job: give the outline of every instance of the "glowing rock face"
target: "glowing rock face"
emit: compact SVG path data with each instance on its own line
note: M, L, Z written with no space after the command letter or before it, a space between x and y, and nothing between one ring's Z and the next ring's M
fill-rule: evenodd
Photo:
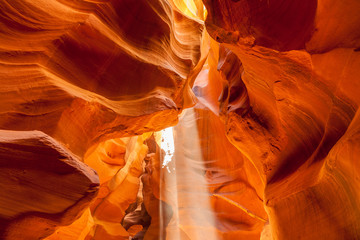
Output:
M0 125L1 129L18 130L40 130L66 144L75 153L81 155L92 145L110 138L128 136L161 129L176 123L179 111L193 102L189 82L201 68L200 49L202 25L198 22L187 17L180 12L169 1L107 1L96 3L85 1L40 1L36 2L19 0L13 1L0 1L1 12L0 53L1 106ZM199 62L198 70L194 70Z
M120 0L91 1L87 0L1 0L0 5L0 181L3 191L0 198L0 239L90 240L147 239L192 239L324 239L357 239L360 235L360 166L358 161L360 136L360 82L360 2L356 0L337 1L333 0Z
M216 225L221 235L220 239L259 239L262 230L267 218L267 215L263 207L263 194L264 186L260 179L256 170L245 156L232 145L226 137L224 125L216 115L207 109L201 109L199 105L196 111L196 118L200 136L207 135L207 138L200 138L203 159L205 167L205 177L208 184L215 216Z
M317 6L310 1L303 2L300 7L296 1L289 1L286 5L279 1L205 1L209 14L207 21L209 34L221 42L219 49L218 68L224 87L220 104L229 139L254 165L265 183L264 198L265 208L268 213L274 239L319 239L326 235L330 239L350 239L359 237L359 212L356 207L359 203L359 183L356 178L359 174L359 169L355 163L355 156L346 155L344 145L348 149L355 147L349 140L349 135L356 139L359 133L357 129L359 98L360 86L354 78L359 76L360 56L357 49L359 45L359 31L353 29L352 21L359 25L360 19L351 9L345 14L347 7L341 8L342 4L331 1L318 1ZM287 13L274 18L257 13L270 13L276 16L278 11ZM353 8L360 9L358 1L347 1ZM297 19L302 19L304 28L296 28ZM317 28L309 33L305 30L306 25ZM282 24L276 23L280 17L284 19ZM290 31L285 30L290 26L295 27ZM277 7L277 11L271 11L272 7ZM279 29L283 34L276 34ZM295 37L289 41L290 36Z

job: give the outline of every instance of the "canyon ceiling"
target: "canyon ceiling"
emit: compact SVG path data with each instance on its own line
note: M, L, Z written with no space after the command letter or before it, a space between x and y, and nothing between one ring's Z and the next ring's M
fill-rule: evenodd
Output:
M0 240L116 240L125 239L166 240L309 239L319 240L360 239L360 0L60 0L0 0Z

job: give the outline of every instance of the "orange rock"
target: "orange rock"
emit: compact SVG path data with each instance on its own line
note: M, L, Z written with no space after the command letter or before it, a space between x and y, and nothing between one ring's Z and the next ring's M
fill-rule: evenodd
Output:
M11 130L40 130L62 142L72 151L81 156L93 145L108 139L136 135L151 131L156 131L168 126L176 124L178 115L183 108L193 104L194 98L190 88L190 83L201 69L203 63L200 48L202 28L202 23L183 14L172 4L166 1L109 1L103 2L75 1L40 1L36 3L29 1L16 0L9 2L3 0L0 4L2 11L0 18L3 27L0 36L0 77L2 84L0 99L1 103L0 128Z
M346 166L353 162L352 156L334 158L333 154L347 134L352 131L352 138L356 139L357 130L350 130L354 123L360 102L358 98L359 86L354 78L359 75L359 57L357 53L359 33L350 22L359 23L358 16L353 9L359 10L359 4L355 1L349 1L347 6L352 6L345 18L340 17L348 8L332 1L318 1L317 8L309 7L310 12L304 10L312 4L310 0L294 9L295 1L280 5L277 1L245 1L220 3L207 1L209 15L207 31L221 43L218 69L222 76L219 80L225 82L221 103L228 139L253 163L265 185L264 198L265 208L268 213L272 234L275 239L319 239L326 235L330 239L349 238L358 238L358 212L354 206L359 191L341 191L359 185L354 179L355 174L344 174ZM284 10L288 12L281 14L284 23L277 24L278 17L267 18L267 13L275 14ZM304 24L301 30L294 26L300 23L296 18L301 18ZM308 26L317 26L316 31L303 31ZM239 90L232 95L231 86L236 86ZM345 211L352 212L348 216ZM243 14L233 14L239 11ZM340 22L346 24L343 28ZM329 167L329 162L335 163ZM267 19L267 23L260 20ZM286 28L292 26L291 30Z
M93 224L93 222L89 209L86 209L80 218L76 220L71 224L67 226L61 227L54 232L53 234L46 238L46 240L64 240L85 239L85 238Z
M99 183L97 173L80 161L78 157L72 154L49 136L39 131L10 131L0 130L1 185L2 191L1 198L0 218L1 224L1 239L38 239L43 238L53 233L57 227L70 224L76 220L96 195Z
M0 239L97 239L101 240L124 239L238 239L357 239L360 235L360 185L358 157L359 153L360 57L360 2L355 0L152 0L96 0L11 0L1 0L0 5L0 181L3 190L0 199Z
M111 177L110 180L105 179L100 188L101 189L107 189L96 200L90 207L91 213L94 220L94 225L88 235L91 239L120 238L125 238L129 236L129 234L121 224L127 208L136 201L140 183L140 176L143 170L143 160L147 152L147 147L143 144L143 140L142 136L119 140L110 140L100 145L95 151L105 152L109 152L111 156L116 156L116 153L119 149L117 148L111 148L114 142L123 143L127 141L124 157L125 165L120 167ZM100 169L103 165L103 154L99 157L96 162L100 163ZM94 168L98 169L95 161ZM87 159L93 157L89 155L85 162L87 162ZM121 152L124 152L124 149L119 148ZM113 142L109 145L109 141ZM105 150L101 148L105 146ZM105 159L109 158L105 155ZM108 173L111 171L104 171Z

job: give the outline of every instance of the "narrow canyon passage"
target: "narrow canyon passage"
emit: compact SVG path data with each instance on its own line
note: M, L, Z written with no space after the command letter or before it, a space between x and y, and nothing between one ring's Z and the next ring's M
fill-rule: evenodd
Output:
M320 240L360 240L360 130L360 1L356 0L23 0L0 0L0 240L242 240Z

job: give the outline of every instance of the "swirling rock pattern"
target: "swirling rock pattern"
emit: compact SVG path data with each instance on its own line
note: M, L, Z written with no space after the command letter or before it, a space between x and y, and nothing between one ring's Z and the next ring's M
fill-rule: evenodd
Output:
M359 100L356 92L360 91L358 82L360 57L357 50L359 43L359 31L353 28L353 23L359 25L360 20L354 9L360 10L358 1L347 1L348 7L341 7L342 4L331 1L307 1L300 7L296 1L204 1L209 11L208 26L207 30L217 41L221 42L218 60L218 70L225 85L221 99L222 115L226 125L228 138L254 164L265 184L264 204L268 214L274 239L319 239L326 235L330 239L355 239L360 236L358 203L359 185L357 178L359 170L354 162L354 156L343 154L345 142L349 141L349 133L355 140L359 134L355 127L357 121ZM287 12L273 18L278 12ZM277 22L278 18L282 18L282 25ZM302 20L302 28L296 27ZM348 142L348 147L355 146ZM235 11L242 13L236 16ZM292 30L286 31L289 26Z
M162 237L169 239L324 239L358 239L360 235L360 168L357 158L359 152L360 56L360 2L356 0L136 0L0 0L0 181L4 194L0 196L1 239L43 239L53 240L80 239L158 239ZM181 114L181 121L175 128L175 161L165 164L159 140L149 136L154 132L176 124L183 109L195 106Z
M31 134L33 130L39 130L55 139L81 159L90 147L109 139L137 135L176 124L178 116L182 109L193 104L194 99L190 86L204 62L200 48L203 26L201 22L182 13L173 1L68 1L56 0L35 2L24 0L9 1L3 0L0 4L0 89L0 129L22 131L26 134ZM88 162L98 171L102 185L114 177L125 164L125 157L117 156L118 151L110 148L111 156L102 156L103 164ZM115 208L121 205L116 221L122 218L121 214L128 207L130 199L136 198L140 181L138 176L142 171L141 156L136 176L124 179L132 179L134 196L125 197ZM80 226L90 228L85 222L99 219L110 222L114 219L108 216L103 219L97 216L96 211L91 214L87 211L71 226L75 229ZM33 236L28 236L27 239L48 236L58 225L71 224L68 220L56 220L49 228L45 227ZM95 237L84 230L76 231L64 231L63 239L82 233ZM108 195L116 195L118 191L114 187ZM52 221L50 215L44 215L45 221ZM57 211L63 211L63 206L58 206ZM21 235L24 231L19 228L17 234ZM1 159L3 165L7 164L6 159ZM45 214L51 214L56 210L47 212L45 208ZM80 208L73 215L81 214ZM87 206L95 194L87 200ZM123 161L114 163L114 158ZM108 145L99 147L107 150ZM59 192L68 190L58 188ZM54 154L54 159L60 156ZM13 208L7 205L3 208ZM126 191L126 187L120 191Z
M191 104L193 97L188 83L196 73L195 68L199 62L202 24L185 16L170 1L59 1L55 0L34 2L21 0L11 1L0 1L1 12L0 17L1 24L0 38L1 108L0 128L12 130L41 130L67 145L75 153L81 155L92 145L107 139L134 135L163 128L176 123L178 114L184 106Z

